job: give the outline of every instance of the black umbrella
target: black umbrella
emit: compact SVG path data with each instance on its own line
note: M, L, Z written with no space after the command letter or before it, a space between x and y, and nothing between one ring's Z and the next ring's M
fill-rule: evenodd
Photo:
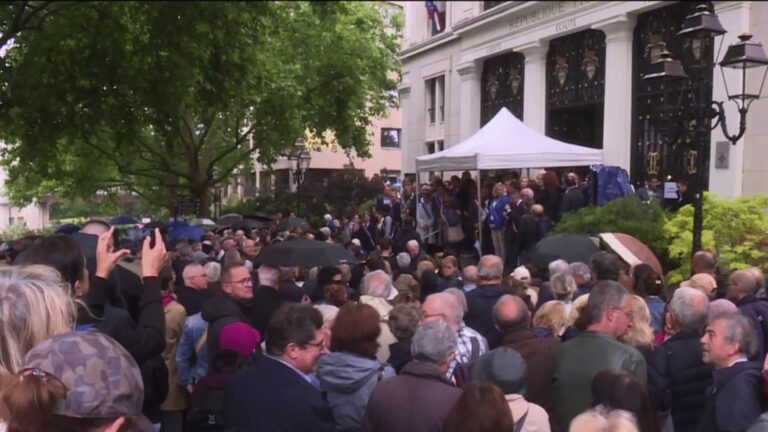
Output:
M134 225L139 223L138 220L128 216L116 216L118 217L114 217L107 222L111 225Z
M217 219L216 224L220 226L231 226L238 222L242 221L243 219L241 215L232 213L234 214L227 214L222 216Z
M338 244L333 244L315 240L302 240L283 241L264 248L256 260L261 264L278 267L295 267L335 266L342 264L352 264L356 263L353 256L343 247Z
M258 211L253 211L243 214L243 218L246 219L252 219L261 221L268 222L272 220L272 216L269 214L264 212Z
M297 217L291 218L285 218L281 220L278 226L279 230L289 231L295 228L299 227L305 229L309 227L309 225L306 219Z
M588 263L590 257L595 253L601 250L589 236L585 235L563 234L556 234L551 236L546 237L537 243L532 249L530 263L541 269L546 269L549 263L558 259L562 259L570 263L578 261Z
M270 223L264 221L246 218L241 221L237 222L232 225L232 228L237 230L238 229L248 230L255 229L270 228Z

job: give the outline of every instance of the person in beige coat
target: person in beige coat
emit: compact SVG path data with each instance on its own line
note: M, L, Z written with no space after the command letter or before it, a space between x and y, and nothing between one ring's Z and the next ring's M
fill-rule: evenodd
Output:
M390 276L380 269L367 274L363 279L361 285L361 292L360 303L366 304L372 306L379 314L381 318L380 321L381 332L377 340L379 347L376 354L378 361L385 364L390 355L389 346L397 341L390 329L388 324L389 314L393 307L389 302L396 297L398 292L394 287Z
M163 359L168 370L169 392L161 407L163 414L163 427L166 432L182 432L183 418L183 413L186 408L187 396L186 390L178 384L178 371L176 361L176 352L186 317L186 309L177 302L173 293L174 278L169 266L160 273L161 290L165 321L165 329L166 347L162 354Z
M521 432L550 432L551 430L547 412L540 406L527 401L524 396L527 370L525 361L519 353L511 348L503 346L490 351L479 358L474 369L475 380L490 382L498 386L504 393L510 408L515 426L522 424Z

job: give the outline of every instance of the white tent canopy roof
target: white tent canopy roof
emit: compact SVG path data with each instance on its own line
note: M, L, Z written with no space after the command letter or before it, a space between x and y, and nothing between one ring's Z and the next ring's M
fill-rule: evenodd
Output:
M502 108L487 124L466 140L441 152L416 157L416 172L431 171L487 170L500 169L595 165L603 163L603 150L564 143L541 134L530 128L520 121L507 108Z

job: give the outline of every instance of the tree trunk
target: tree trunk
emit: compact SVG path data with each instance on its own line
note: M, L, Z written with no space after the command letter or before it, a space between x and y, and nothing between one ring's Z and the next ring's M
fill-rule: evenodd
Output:
M195 202L199 203L197 211L197 218L208 218L211 213L210 205L211 206L210 194L208 188L190 188L190 193Z

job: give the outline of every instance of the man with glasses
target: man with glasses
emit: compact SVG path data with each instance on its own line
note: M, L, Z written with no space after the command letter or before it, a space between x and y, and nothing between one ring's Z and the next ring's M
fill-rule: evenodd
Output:
M322 396L320 390L313 385L308 375L314 371L318 360L325 352L322 315L310 305L286 304L277 310L269 323L266 342L266 355L256 357L253 364L240 372L231 380L227 390L224 409L227 426L237 431L265 431L330 432L336 429L332 410Z
M590 407L592 379L600 371L605 369L624 370L635 375L644 382L646 381L646 361L640 352L633 347L618 341L631 325L632 312L630 307L631 297L625 288L617 282L604 280L593 287L584 311L588 324L586 331L566 342L554 354L553 363L554 405L555 411L554 420L561 430L567 430L572 418Z
M250 320L253 316L253 281L250 273L241 261L222 268L220 279L223 292L212 297L202 308L202 318L209 323L207 338L208 358L212 360L219 351L219 336L225 325L235 322L243 322L253 326Z

